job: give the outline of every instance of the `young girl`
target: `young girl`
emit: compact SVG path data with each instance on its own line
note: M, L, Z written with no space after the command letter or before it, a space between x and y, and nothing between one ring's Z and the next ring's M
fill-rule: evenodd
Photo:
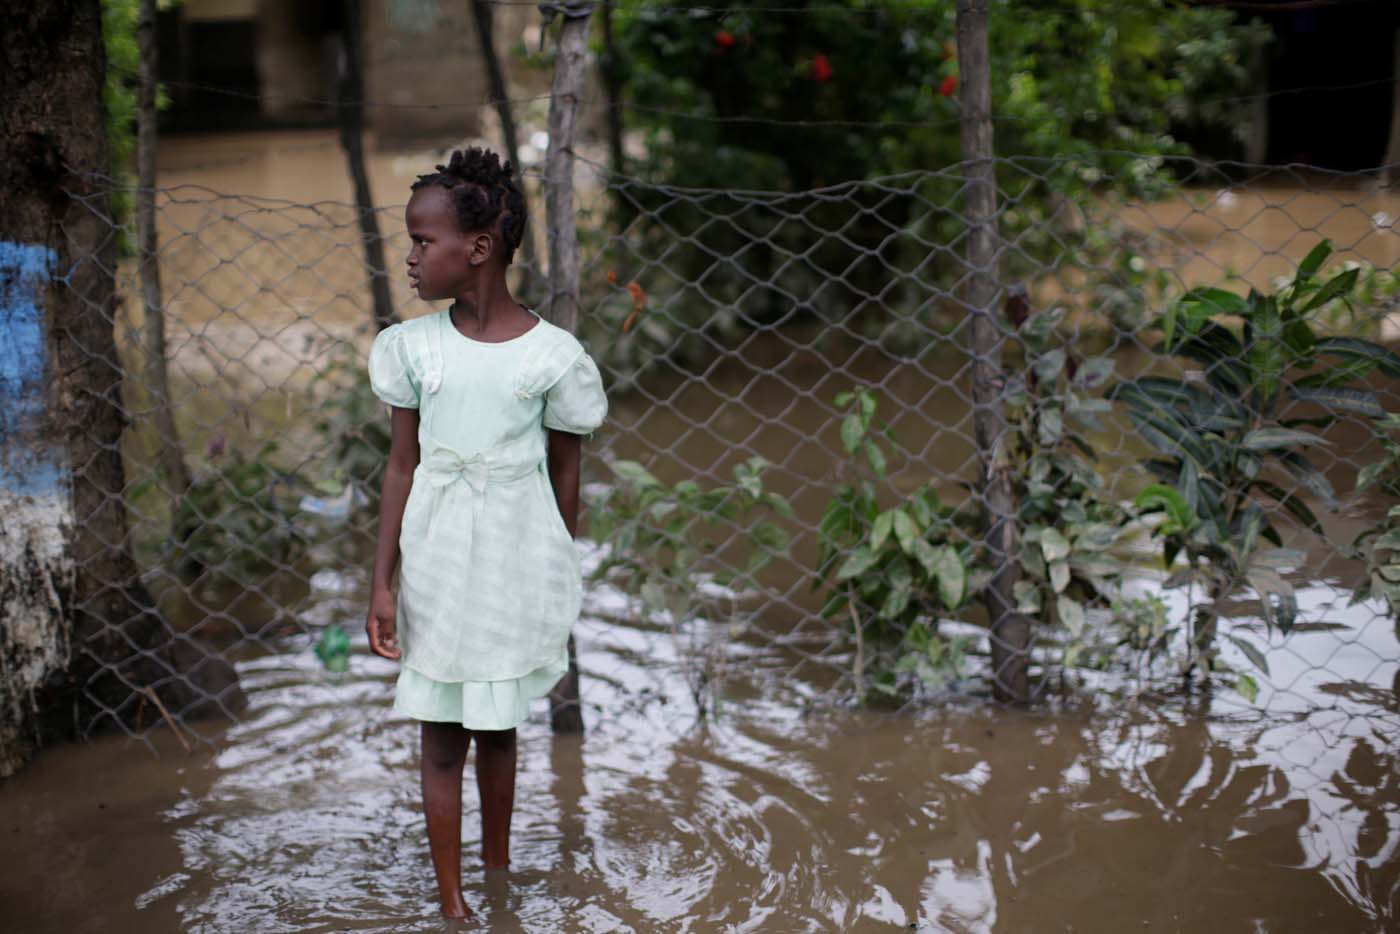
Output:
M490 152L475 148L451 154L450 163L415 181L405 215L412 246L407 262L409 280L422 300L451 299L450 308L389 327L377 336L367 365L374 393L391 406L391 448L383 484L367 631L372 652L402 662L393 708L421 722L421 781L429 844L444 915L469 918L460 881L461 783L468 746L476 739L476 774L482 813L482 858L487 870L507 867L516 763L516 727L526 716L529 702L545 695L568 669L567 640L581 601L581 574L575 547L581 438L601 425L608 409L597 367L574 337L519 305L508 292L505 273L525 230L524 203L510 166ZM396 564L400 575L397 605L390 586Z

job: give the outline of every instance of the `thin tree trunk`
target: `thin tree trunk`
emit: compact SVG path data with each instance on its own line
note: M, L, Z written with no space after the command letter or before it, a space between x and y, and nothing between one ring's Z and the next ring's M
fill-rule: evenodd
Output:
M173 417L167 373L167 358L155 207L156 187L158 54L156 36L156 0L141 0L138 27L140 59L137 120L138 126L138 183L136 206L139 247L139 268L143 302L143 335L145 354L145 380L152 407L152 425L157 435L157 460L172 501L172 532L179 541L185 537L185 530L177 528L180 512L178 505L189 489L190 477Z
M573 145L578 103L586 63L589 14L586 10L581 16L565 15L559 38L549 118L549 146L546 165L546 217L549 248L549 295L545 314L552 323L571 332L577 327L579 263L573 204ZM555 732L580 732L584 728L579 691L579 678L573 638L569 642L569 672L550 693L552 727Z
M0 13L0 59L8 64L5 93L0 95L0 264L22 275L4 275L0 306L7 334L24 332L32 339L18 400L5 399L0 411L6 425L0 484L0 647L3 708L0 714L0 775L16 770L39 742L103 725L127 724L149 686L176 718L239 708L244 700L231 667L190 640L173 638L138 574L129 552L121 439L125 418L114 334L116 246L106 185L111 169L102 101L105 67L100 0L32 0ZM31 560L23 553L25 541L44 546ZM17 604L27 615L17 619L10 611Z
M966 183L965 215L969 230L967 257L969 279L965 302L971 325L974 430L980 470L980 489L987 518L986 543L994 577L984 593L989 619L995 694L999 699L1026 704L1031 695L1029 680L1030 620L1014 610L1013 587L1016 578L1014 504L1004 465L997 464L995 454L1007 429L1001 391L1003 330L998 311L1000 242L996 225L996 185L991 114L990 69L987 34L988 0L957 0L957 22L962 150Z
M503 142L507 157L518 174L522 168L518 151L518 134L504 73L494 42L494 24L491 0L471 0L473 18L477 31L489 88L502 130ZM533 237L527 233L521 244L521 257L531 279L544 277L538 266ZM524 182L521 176L522 197L525 197ZM533 283L527 283L527 290L533 292ZM528 198L526 198L526 217L529 217Z
M382 240L364 161L363 144L363 109L364 87L361 53L363 37L362 0L344 0L343 55L339 86L339 117L340 135L353 185L357 217L365 252L365 263L370 276L373 322L377 332L399 321L391 300Z
M1395 78L1392 87L1392 106L1389 137L1379 181L1382 188L1389 188L1400 169L1400 29L1396 30L1393 68Z

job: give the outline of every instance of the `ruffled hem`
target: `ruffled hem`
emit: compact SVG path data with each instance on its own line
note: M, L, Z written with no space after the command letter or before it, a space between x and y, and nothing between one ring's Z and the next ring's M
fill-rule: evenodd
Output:
M498 681L474 681L448 682L436 681L406 666L401 669L396 685L393 710L419 721L459 723L470 730L505 730L515 728L528 717L530 702L547 695L568 670L568 656L566 648L556 661L517 678Z

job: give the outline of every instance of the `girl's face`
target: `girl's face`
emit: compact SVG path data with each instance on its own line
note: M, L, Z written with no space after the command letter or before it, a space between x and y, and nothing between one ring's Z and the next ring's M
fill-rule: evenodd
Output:
M485 235L464 233L458 227L449 192L442 187L428 186L413 193L406 208L405 221L412 245L407 261L409 281L421 300L435 300L459 297L469 291L480 267L478 240Z

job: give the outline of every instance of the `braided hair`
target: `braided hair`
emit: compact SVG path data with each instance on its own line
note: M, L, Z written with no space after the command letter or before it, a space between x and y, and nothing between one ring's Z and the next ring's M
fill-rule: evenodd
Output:
M446 189L455 210L460 229L467 233L485 230L498 230L503 244L505 264L509 265L523 238L525 222L524 196L515 178L512 164L501 161L495 152L478 147L452 151L447 166L437 165L436 172L420 175L411 186L412 192L432 185Z

